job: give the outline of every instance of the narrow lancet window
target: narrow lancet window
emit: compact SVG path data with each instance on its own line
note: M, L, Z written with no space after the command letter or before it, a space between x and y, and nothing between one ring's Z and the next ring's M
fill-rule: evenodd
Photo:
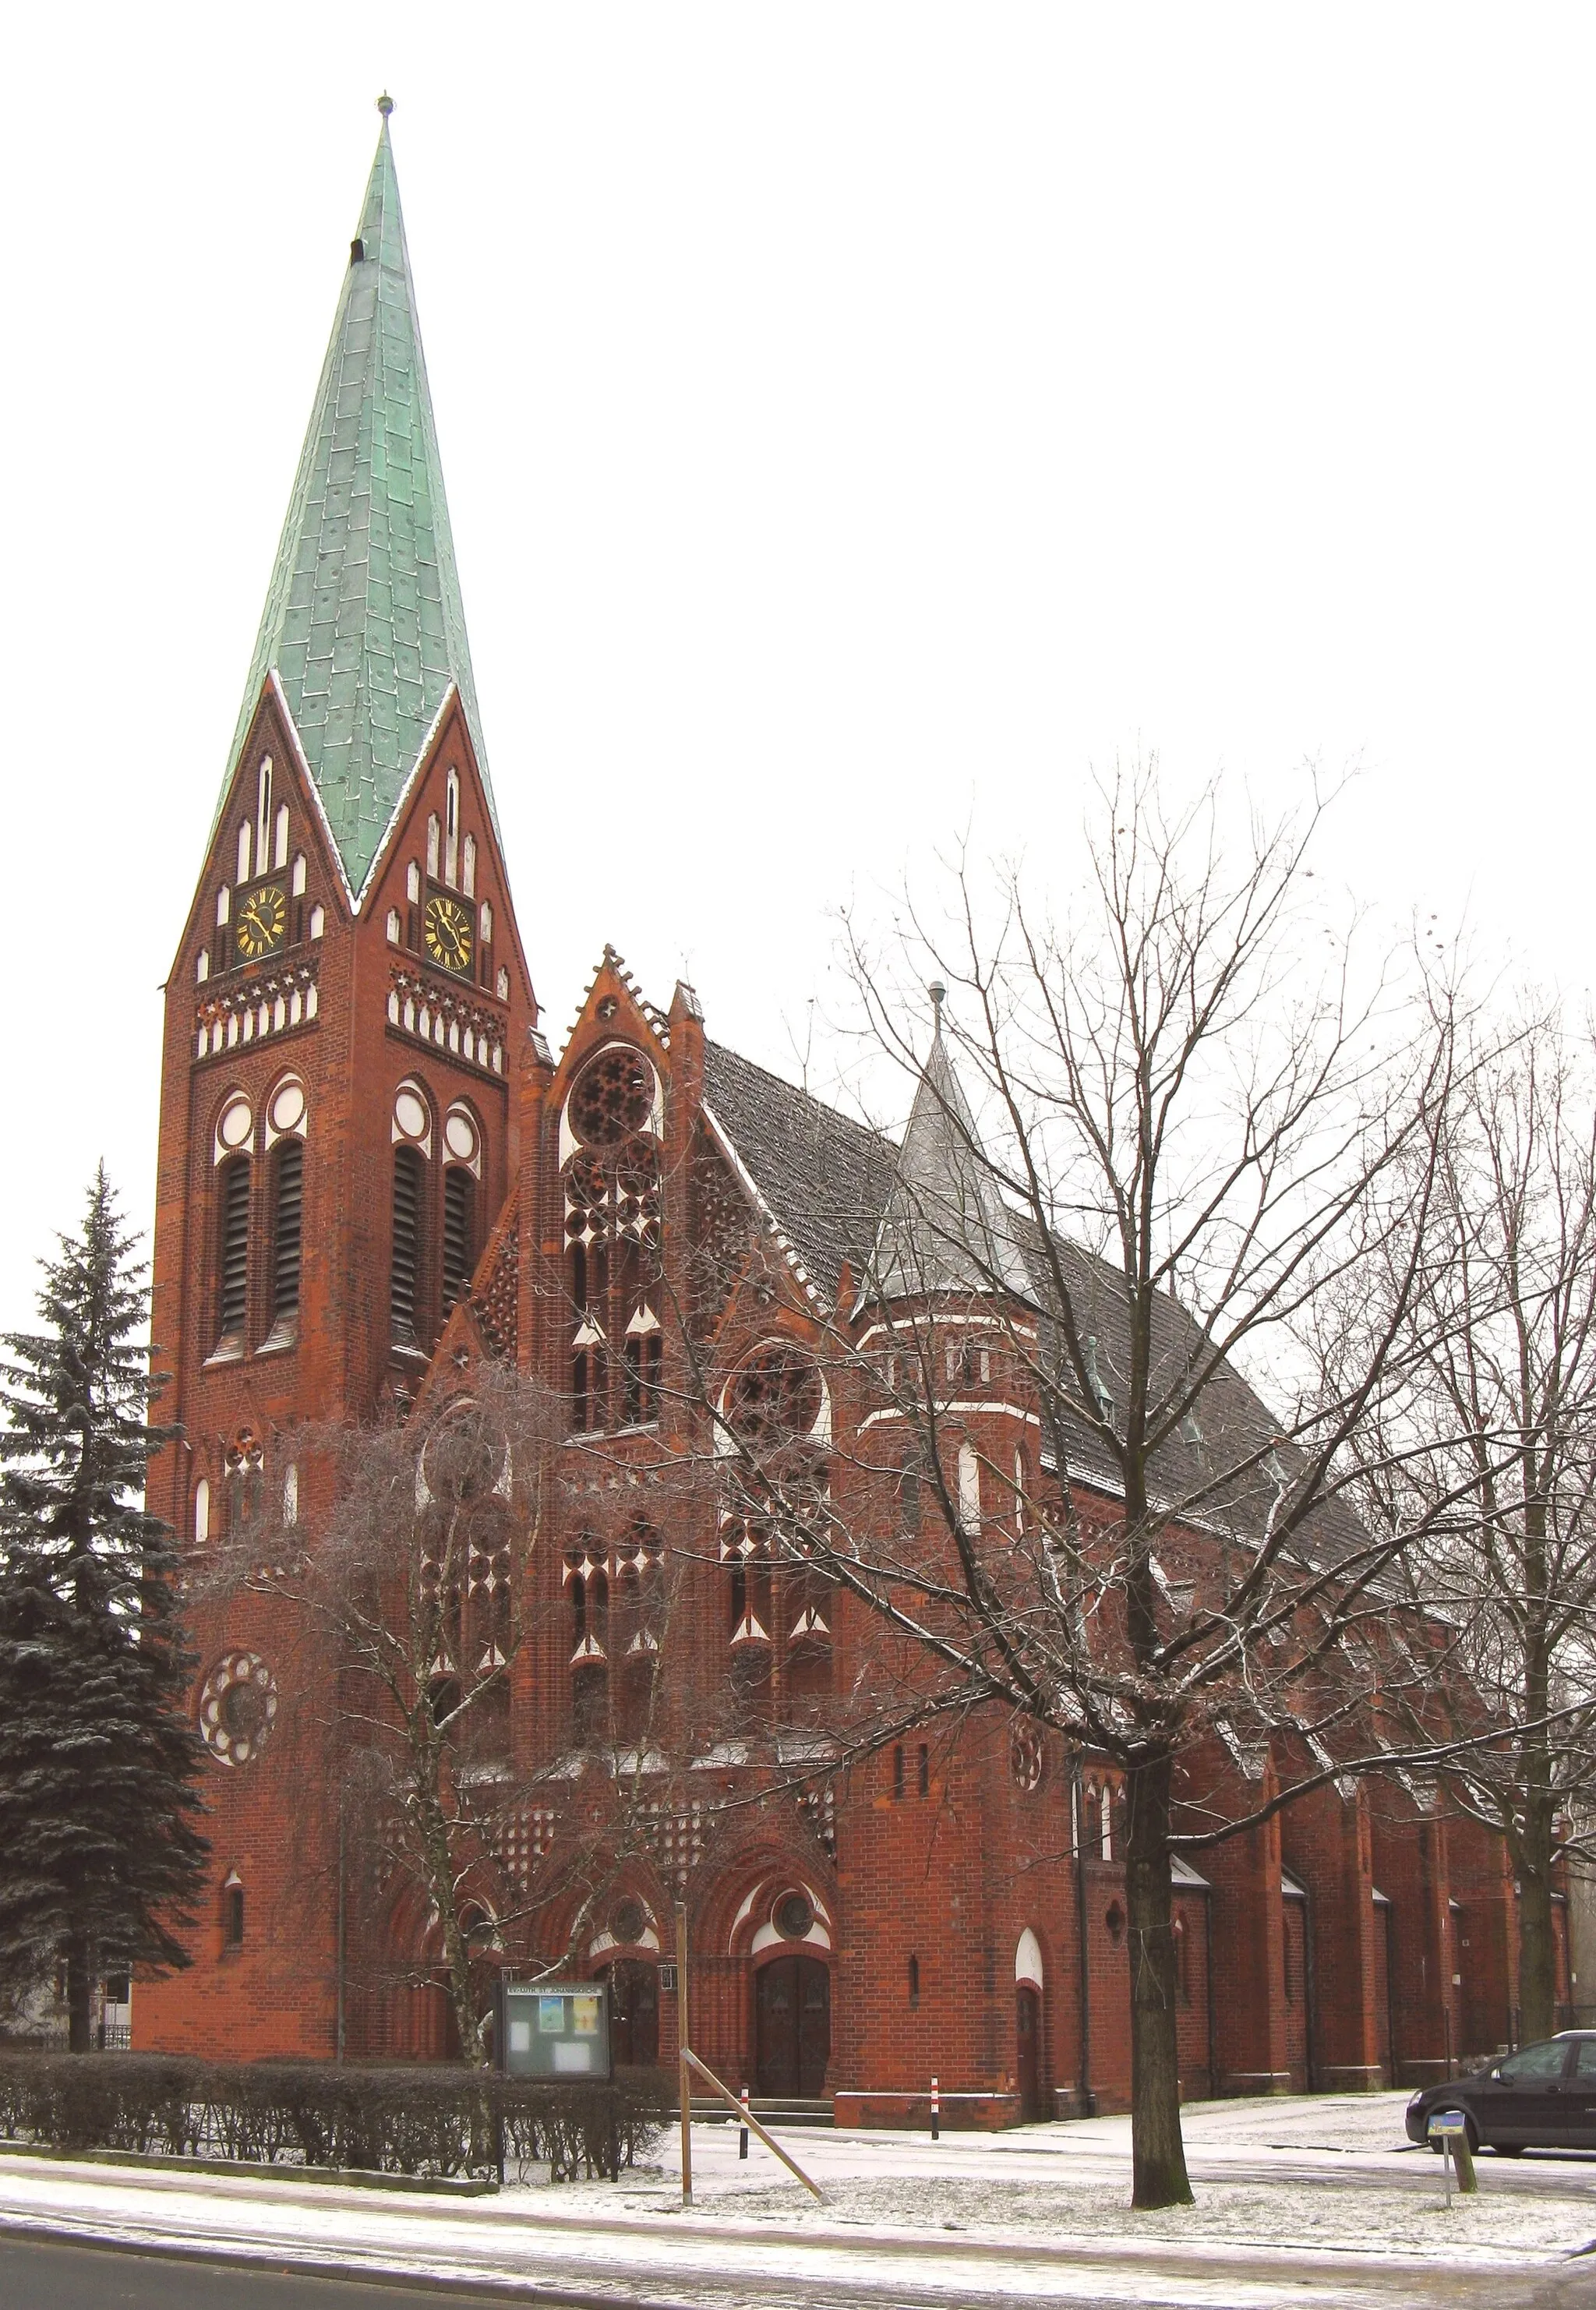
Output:
M390 1307L392 1337L398 1345L418 1345L418 1312L420 1233L422 1175L421 1157L414 1147L403 1144L394 1151Z

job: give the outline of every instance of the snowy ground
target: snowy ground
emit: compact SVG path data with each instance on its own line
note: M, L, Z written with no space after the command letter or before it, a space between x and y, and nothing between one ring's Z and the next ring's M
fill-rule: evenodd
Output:
M783 2143L827 2193L818 2205L752 2139L747 2164L738 2159L736 2126L695 2129L694 2210L814 2236L844 2226L909 2236L961 2233L974 2242L1032 2245L1132 2241L1199 2249L1242 2245L1504 2264L1548 2263L1596 2245L1596 2158L1478 2159L1479 2195L1446 2201L1441 2159L1405 2143L1402 2094L1206 2105L1186 2111L1184 2129L1197 2203L1154 2214L1131 2211L1129 2118L1027 2128L995 2135L947 2134L934 2146L925 2134L790 2132ZM561 2211L669 2214L680 2207L680 2166L673 2139L657 2173L559 2191Z
M694 2209L681 2211L673 2132L662 2141L657 2169L573 2188L522 2187L481 2201L412 2198L301 2182L185 2175L0 2157L0 2225L240 2260L285 2260L468 2283L535 2287L596 2301L705 2306L995 2305L1022 2295L1039 2304L1206 2306L1268 2310L1286 2299L1322 2310L1362 2310L1362 2305L1596 2305L1596 2257L1572 2259L1596 2242L1596 2158L1479 2159L1480 2195L1444 2209L1440 2160L1404 2145L1401 2095L1194 2106L1184 2115L1197 2206L1152 2216L1129 2211L1129 2121L1041 2126L993 2136L791 2132L785 2144L827 2192L819 2206L755 2142L740 2163L735 2125L694 2128Z

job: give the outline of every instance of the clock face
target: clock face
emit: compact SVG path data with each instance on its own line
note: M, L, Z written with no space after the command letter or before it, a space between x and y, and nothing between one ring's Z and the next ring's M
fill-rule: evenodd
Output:
M239 902L235 934L237 951L240 960L254 961L273 951L282 942L287 923L288 908L286 895L280 886L268 883L247 892Z
M428 898L423 913L423 934L427 951L434 961L455 973L468 975L472 970L473 925L471 912L446 895L435 893Z

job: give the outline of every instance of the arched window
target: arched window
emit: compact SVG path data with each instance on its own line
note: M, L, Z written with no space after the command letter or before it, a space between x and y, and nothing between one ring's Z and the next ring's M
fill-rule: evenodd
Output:
M470 1170L460 1165L450 1165L444 1172L444 1193L442 1280L444 1310L446 1315L468 1290L473 1268L473 1201L475 1182Z
M208 1541L210 1523L210 1485L208 1478L201 1477L195 1486L194 1498L194 1537L196 1543Z
M427 825L427 870L429 877L435 880L438 877L440 858L440 826L437 812L429 813Z
M228 1530L235 1536L258 1527L260 1522L264 1476L264 1450L251 1429L240 1429L225 1455Z
M291 876L291 894L296 898L304 896L307 886L307 862L303 853L297 853L294 858Z
M287 866L290 832L290 814L288 803L284 802L278 806L275 820L273 861L274 871L281 871Z
M617 1043L594 1055L578 1074L560 1121L571 1332L572 1426L584 1430L638 1424L657 1418L661 1342L656 1300L659 1267L660 1192L657 1080L649 1063L637 1051Z
M459 839L459 779L456 772L452 767L446 776L446 796L445 879L452 887L456 883Z
M248 820L240 822L238 838L236 880L240 882L247 881L249 876L251 847L251 827Z
M609 1563L607 1550L589 1535L582 1535L566 1550L563 1577L570 1597L573 1649L571 1656L573 1736L579 1746L603 1739L608 1730L609 1698Z
M1105 1862L1111 1862L1114 1857L1113 1811L1114 1794L1112 1785L1106 1782L1101 1789L1099 1801L1100 1817L1100 1855Z
M396 945L402 942L402 925L399 911L396 908L391 908L387 910L386 922L386 936L389 943Z
M635 1741L644 1739L651 1728L664 1621L664 1547L659 1535L643 1518L638 1518L616 1554L614 1590L611 1620L612 1645L618 1677L615 1697L617 1731L623 1739Z
M219 1176L219 1221L217 1259L217 1353L242 1353L247 1313L248 1246L251 1167L247 1154L238 1154L223 1164Z
M392 1338L399 1345L418 1346L421 1226L423 1177L421 1156L414 1143L403 1142L395 1148L393 1173L390 1288L390 1319Z
M464 897L474 897L477 847L474 837L467 833L463 846L462 888ZM484 933L485 937L491 933Z
M257 808L255 858L257 870L263 873L266 871L269 858L272 827L273 768L271 757L264 757L260 764L257 777Z
M908 2002L912 2010L917 2009L920 2002L920 1963L916 1954L911 1954L908 1958Z
M245 1939L245 1890L242 1880L236 1871L231 1871L222 1887L223 1910L223 1935L226 1947L230 1950L241 1949Z
M300 1137L290 1136L280 1140L273 1153L273 1328L267 1343L287 1343L297 1334L301 1261L304 1144Z
M958 1493L959 1528L967 1536L978 1536L982 1524L981 1472L976 1451L968 1441L960 1443L958 1458Z
M299 1472L297 1463L290 1463L284 1471L282 1498L282 1523L285 1529L292 1528L298 1524L299 1495Z

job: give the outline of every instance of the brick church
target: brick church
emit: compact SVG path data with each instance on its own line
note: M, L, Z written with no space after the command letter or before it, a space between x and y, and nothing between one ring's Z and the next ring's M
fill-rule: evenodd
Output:
M496 1852L511 1893L557 1850L594 1759L592 1729L619 1719L637 1666L676 1693L728 1680L763 1693L767 1730L807 1697L854 1682L875 1637L841 1602L775 1576L747 1533L681 1533L649 1504L661 1454L691 1448L679 1310L691 1291L706 1356L780 1367L814 1434L846 1443L846 1392L791 1376L866 1272L890 1275L882 1231L905 1177L958 1162L936 1121L959 1094L940 1039L901 1144L874 1133L713 1040L691 986L650 1003L606 947L563 1052L545 1039L500 844L384 105L382 128L271 579L217 810L166 994L152 1327L173 1381L160 1414L183 1431L152 1472L150 1505L180 1533L196 1566L251 1500L291 1527L307 1506L275 1441L308 1418L360 1423L419 1401L483 1357L504 1359L566 1406L553 1534L532 1560L545 1607L506 1672L503 1773L525 1795ZM993 2125L1127 2103L1130 1969L1113 1770L1055 1738L1004 1725L887 1744L829 1781L782 1784L759 1737L718 1741L674 1777L652 1855L639 1852L584 1921L567 1969L611 1983L623 2059L674 2058L674 1903L689 1910L697 2048L722 2076L768 2097L830 2102L838 2123L922 2122L933 2073L951 2119ZM1188 2097L1424 2082L1510 2036L1515 1958L1513 1885L1499 1848L1424 1785L1332 1784L1175 1871L1182 2086ZM374 1923L343 1899L339 1820L308 1727L338 1663L260 1593L210 1597L197 1585L192 1616L213 1873L184 1974L133 1989L136 2047L322 2057L447 2054L445 2002L427 1981L429 1918L401 1898ZM963 1350L950 1415L996 1467L1025 1446L1025 1411ZM681 1545L690 1602L660 1638L620 1609ZM533 1925L533 1944L560 1947L569 1917Z

